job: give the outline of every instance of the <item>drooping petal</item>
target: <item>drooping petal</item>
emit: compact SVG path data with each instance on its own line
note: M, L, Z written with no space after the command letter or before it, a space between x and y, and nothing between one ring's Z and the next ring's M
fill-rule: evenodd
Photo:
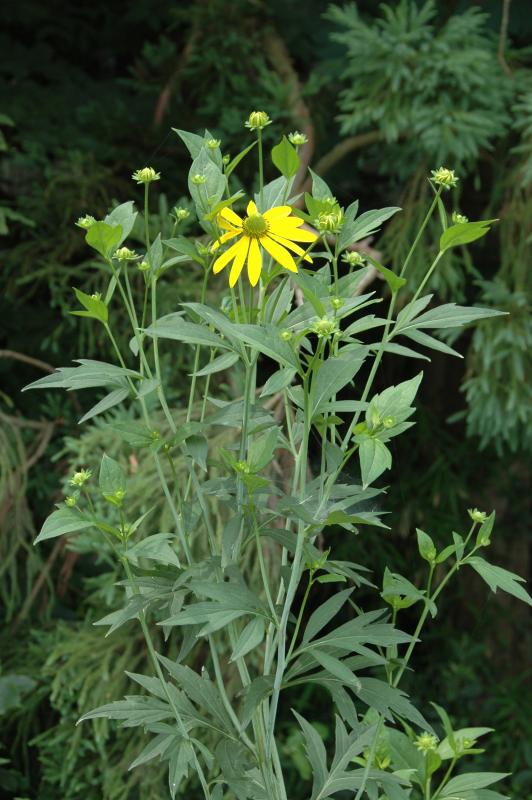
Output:
M232 289L237 281L241 273L248 254L250 241L248 237L242 237L239 243L240 246L238 250L231 269L229 279L229 285Z
M247 216L250 216L258 213L258 210L256 205L253 201L249 201L249 202L246 209Z
M270 233L283 238L289 239L293 241L308 242L313 242L317 240L318 236L317 234L306 229L298 228L291 226L279 224L280 225L272 225L269 232Z
M264 248L274 259L278 263L287 270L294 272L298 271L294 260L291 254L281 245L269 236L261 237L261 243Z
M268 235L269 237L287 249L290 250L300 256L303 256L305 261L313 264L313 259L307 254L305 254L305 250L298 245L294 242L282 237L275 235L270 232Z
M237 253L242 240L243 239L248 238L244 236L239 241L232 245L230 248L217 258L213 265L213 273L216 274L222 270L228 263L234 259Z
M251 238L247 262L248 272L248 277L251 285L254 286L257 284L261 274L262 266L262 254L257 239ZM260 241L263 242L263 237Z
M233 238L237 235L241 234L241 230L234 229L227 232L220 237L211 247L211 253L213 253L223 244Z
M292 209L289 205L285 205L272 208L266 211L263 215L268 222L273 222L275 219L288 217L291 213Z
M229 207L224 207L219 213L218 218L221 226L227 228L227 227L241 229L243 222L241 218Z

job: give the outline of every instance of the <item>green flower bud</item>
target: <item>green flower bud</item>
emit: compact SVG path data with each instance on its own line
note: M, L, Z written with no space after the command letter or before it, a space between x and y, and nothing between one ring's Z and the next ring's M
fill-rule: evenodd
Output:
M361 267L365 265L365 260L363 256L358 251L352 250L344 253L342 257L342 261L347 264L351 267Z
M317 321L312 327L312 331L316 334L321 338L330 336L337 332L337 326L335 321L326 317L324 317Z
M137 170L133 173L131 177L138 184L147 184L151 182L160 180L160 173L158 173L151 167L144 167L144 168Z
M210 149L214 150L220 147L221 141L220 139L210 138L208 141L207 139L206 146Z
M91 299L96 300L102 300L102 295L100 292L96 292L91 294Z
M191 181L194 185L201 185L205 184L207 179L205 175L198 173L197 173L192 176Z
M286 342L289 342L292 338L293 335L291 331L287 330L283 330L280 334L281 339Z
M248 120L245 122L245 126L251 130L261 130L272 122L267 113L263 111L254 111L250 113Z
M427 732L424 732L417 737L414 742L415 745L418 750L424 753L427 753L436 750L438 745L438 740L436 736Z
M452 220L453 224L463 224L469 222L468 217L458 212L454 211L452 213Z
M77 222L75 224L82 229L87 230L91 227L96 223L96 219L91 215L87 214L78 218Z
M458 180L459 180L454 171L443 167L441 167L436 170L431 170L432 179L434 183L448 189L456 187Z
M241 460L236 463L235 468L237 471L243 474L250 474L251 470L250 465L245 461Z
M382 421L384 428L389 428L387 429L394 427L396 423L396 419L392 416L386 416Z
M333 297L331 300L331 304L334 309L338 310L342 308L344 304L344 300L341 298L337 297Z
M174 216L177 222L183 221L190 216L190 211L185 208L179 207L175 207L173 211Z
M113 257L120 261L131 261L139 258L138 254L134 251L127 247L121 247L116 250Z
M77 504L77 498L74 496L67 496L65 499L65 503L67 507L72 508L76 506Z
M226 166L228 165L231 160L231 158L229 154L227 154L223 156L222 161L223 165Z
M117 506L121 506L124 499L126 495L126 490L122 489L117 489L113 494L105 495L104 496L107 501Z
M294 146L299 147L307 143L308 139L306 135L298 131L296 131L289 134L288 137L289 142Z
M485 522L487 518L487 513L479 511L476 507L473 509L468 509L468 513L472 521L476 523L481 524Z
M90 470L83 469L73 474L75 475L68 481L71 486L82 487L92 476L92 471Z
M142 272L148 271L150 268L150 264L145 259L137 264L137 268Z
M316 228L322 233L338 233L342 227L344 216L342 209L338 207L329 212L323 211L319 213L315 223Z

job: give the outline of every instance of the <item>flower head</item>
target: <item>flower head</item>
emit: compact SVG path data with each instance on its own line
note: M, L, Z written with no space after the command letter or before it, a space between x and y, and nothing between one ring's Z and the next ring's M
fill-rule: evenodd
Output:
M131 177L139 184L145 184L160 180L160 173L158 173L151 167L144 167L144 168L137 170L133 173Z
M473 522L481 524L485 522L487 518L487 513L480 511L476 508L472 509L468 509L468 513L470 517Z
M323 233L338 233L342 227L344 217L343 212L339 207L330 211L323 211L319 213L317 219L315 220L315 224L318 230Z
M337 326L336 321L327 317L324 317L313 324L312 328L313 332L320 338L328 337L337 332Z
M427 732L424 732L417 737L414 743L417 749L423 753L427 753L436 750L438 745L438 740L436 736Z
M344 253L342 257L342 261L347 264L351 267L361 267L365 265L365 260L361 253L355 250L351 250Z
M79 217L75 224L82 229L87 230L91 227L96 223L96 219L92 215L86 214L86 215Z
M114 257L120 261L131 261L136 259L139 257L136 252L127 247L122 247L115 250Z
M208 148L214 150L220 147L221 141L220 139L211 138L207 140L206 145Z
M200 185L205 184L207 179L205 175L200 173L195 173L191 178L191 182L195 185Z
M188 209L181 207L175 207L173 210L173 214L176 221L179 222L183 221L190 216L190 212Z
M75 475L68 481L71 486L81 487L90 479L92 475L92 470L83 469L73 474Z
M452 213L452 220L453 224L463 224L469 222L468 217L458 212L454 211Z
M443 167L441 167L436 170L431 170L432 179L434 183L448 189L456 187L458 180L459 180L454 171Z
M66 506L70 508L74 508L77 504L77 499L75 496L71 495L65 498L65 502Z
M250 113L248 120L245 122L245 126L251 130L261 130L272 122L267 113L263 111L254 111Z
M210 251L215 252L220 246L233 239L238 240L214 261L213 272L216 274L232 263L229 279L229 284L232 288L236 283L246 262L249 282L253 286L257 285L262 269L262 255L263 249L280 266L292 272L299 271L291 252L301 257L311 264L312 260L296 242L314 242L317 238L316 234L302 228L303 220L291 214L292 208L286 205L272 208L260 214L254 202L249 201L246 211L246 215L243 219L228 207L222 209L218 217L218 224L226 231L212 247Z
M294 131L288 135L288 139L291 144L297 147L301 146L307 143L308 139L306 135L298 131Z

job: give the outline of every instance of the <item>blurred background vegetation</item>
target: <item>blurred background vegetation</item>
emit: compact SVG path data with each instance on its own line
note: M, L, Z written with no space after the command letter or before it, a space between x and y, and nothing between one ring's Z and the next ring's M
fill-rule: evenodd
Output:
M529 366L532 329L527 302L532 238L532 19L529 0L403 0L384 7L371 0L330 5L316 0L216 0L65 3L21 0L6 5L0 40L0 249L1 253L0 330L0 797L48 800L153 800L164 796L164 767L125 771L139 748L139 732L110 729L105 721L73 728L81 713L128 691L124 670L141 671L145 658L134 622L106 639L91 624L119 603L113 570L103 548L95 559L89 537L32 548L32 539L75 467L95 465L103 448L119 450L101 421L77 427L82 405L76 395L19 395L22 385L77 357L112 358L92 323L68 316L74 285L90 292L100 287L101 275L74 221L85 212L101 218L114 203L136 197L130 172L147 164L161 171L164 179L154 186L153 211L167 227L169 209L184 202L188 154L170 127L212 132L234 156L250 139L242 123L253 108L265 108L276 123L265 130L269 138L297 129L309 136L303 160L327 178L343 205L358 197L363 210L398 204L404 209L372 244L391 265L399 263L428 203L428 171L441 165L456 169L461 183L451 202L471 219L499 217L493 233L467 252L453 251L430 287L441 299L494 306L511 314L477 327L453 343L465 360L437 356L426 366L416 426L398 446L386 506L392 514L389 534L333 535L333 546L350 559L374 566L378 582L385 565L411 576L416 563L415 526L422 527L442 542L463 522L467 506L498 510L495 544L499 564L528 577L530 558L529 452L532 438ZM457 725L490 725L497 729L479 768L515 772L508 787L516 800L532 797L531 713L525 702L530 635L525 612L513 597L486 596L486 586L458 577L416 658L415 700L444 704ZM305 767L290 705L328 730L327 699L310 687L305 695L286 699L283 719L284 755L293 766L292 797L300 799ZM165 275L163 311L197 294L200 275L191 263ZM129 470L136 476L139 507L151 496L153 480L139 453L129 453ZM189 362L174 351L166 369L176 403ZM385 361L380 380L384 386L410 376L413 364L395 358ZM437 220L418 250L412 273L425 269L437 235ZM240 178L248 189L253 165L244 163Z

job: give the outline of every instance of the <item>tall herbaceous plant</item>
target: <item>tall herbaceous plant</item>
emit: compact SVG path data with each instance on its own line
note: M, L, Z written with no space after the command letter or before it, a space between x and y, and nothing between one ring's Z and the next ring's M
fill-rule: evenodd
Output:
M316 727L296 712L312 777L307 792L311 800L329 798L495 800L504 796L488 787L506 776L473 771L469 758L482 751L476 742L492 729L483 726L454 730L445 709L433 704L440 721L434 730L399 686L426 623L437 615L437 598L458 571L478 573L493 591L500 589L531 603L519 577L485 560L495 516L473 509L459 519L446 547L439 551L426 531L416 530L420 559L427 563L423 588L387 569L378 588L371 570L372 537L386 535L383 491L374 484L392 466L391 439L412 427L415 398L424 373L377 393L373 385L383 358L426 358L426 349L458 355L437 333L499 314L493 310L436 304L424 287L449 250L485 236L492 222L449 218L444 200L459 180L451 169L437 168L429 177L433 200L398 275L357 246L401 209L393 207L359 213L357 200L343 209L323 179L312 173L312 192L295 198L291 191L305 137L293 132L271 150L271 160L281 176L264 184L263 129L272 122L264 111L255 111L246 124L254 141L232 160L222 154L218 139L177 131L193 158L187 186L203 233L197 240L178 235L189 210L175 208L173 237L164 240L150 222L150 185L162 177L149 166L132 175L141 190L146 252L137 254L125 244L138 214L132 200L118 206L101 222L88 215L77 222L102 260L100 293L89 295L74 289L81 308L73 312L102 327L116 354L113 364L82 359L27 388L104 389L106 393L81 419L87 421L120 404L129 411L125 421L109 423L123 440L123 463L103 454L98 477L81 465L70 481L71 492L45 522L36 542L93 528L123 569L124 606L98 622L112 631L134 618L140 624L151 662L150 675L130 674L138 691L87 713L80 722L103 716L146 731L146 745L131 767L159 758L168 763L168 796L247 800L287 800L287 772L279 731L279 711L286 697L315 684L330 695L334 740L325 744ZM154 528L149 508L137 519L130 512L127 462L142 447L153 461L157 481L152 494L164 497L172 522L170 532ZM158 316L158 280L168 270L202 270L202 296L165 316ZM186 406L174 410L168 402L161 369L161 354L192 347L193 365ZM398 298L408 279L409 262L433 214L442 223L439 247L407 305ZM336 560L328 542L331 525L366 538L368 558L364 565ZM242 159L258 157L258 190L252 199L233 189L233 175ZM120 349L112 313L122 303L132 328L129 348ZM414 631L399 628L402 609L417 605L420 617ZM219 376L243 375L241 395L232 400ZM369 286L375 274L388 285L384 302ZM329 598L320 605L315 601L317 584L331 584ZM157 625L164 633L165 653L156 650L153 635ZM357 594L363 584L365 599L374 592L370 611L361 608ZM216 307L206 303L207 295L220 298ZM229 432L220 447L219 427Z

